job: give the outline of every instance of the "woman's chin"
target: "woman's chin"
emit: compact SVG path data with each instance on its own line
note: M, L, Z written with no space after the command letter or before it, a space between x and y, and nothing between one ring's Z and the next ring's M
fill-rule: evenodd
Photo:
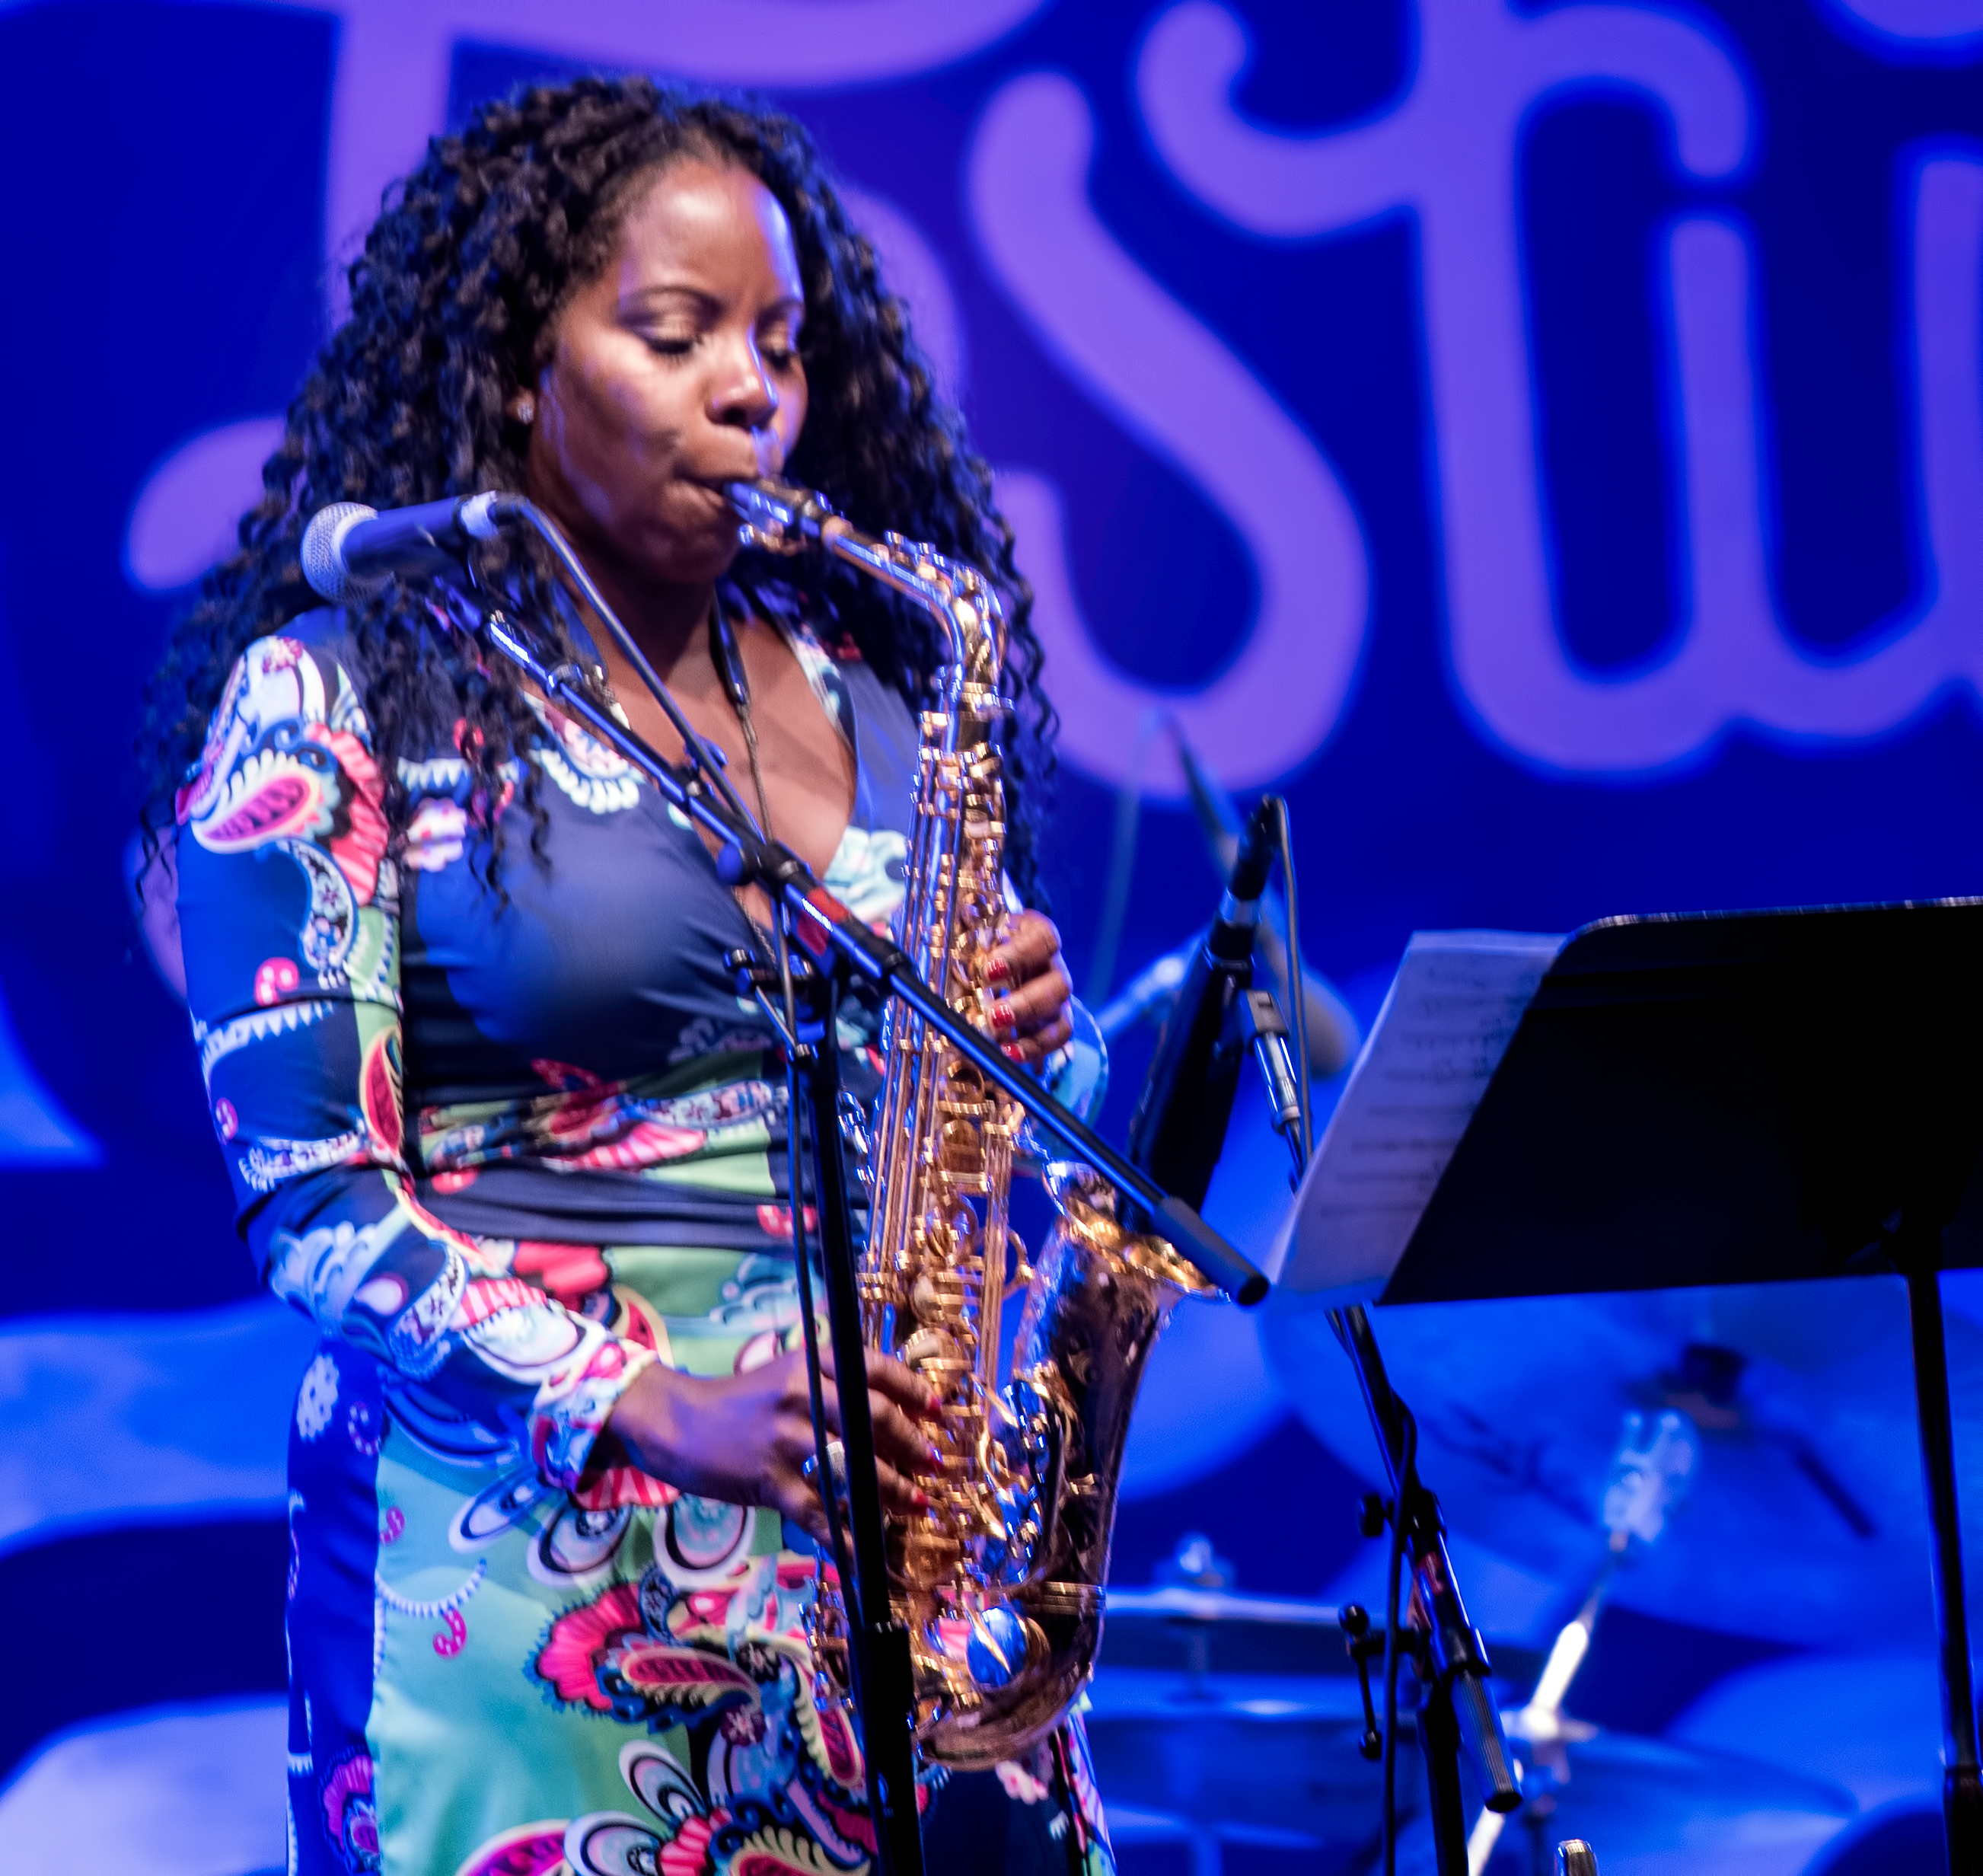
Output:
M659 584L681 587L708 584L721 580L730 571L741 549L734 527L719 537L707 541L685 543L677 538L670 540L664 550L644 556L644 570L650 579Z

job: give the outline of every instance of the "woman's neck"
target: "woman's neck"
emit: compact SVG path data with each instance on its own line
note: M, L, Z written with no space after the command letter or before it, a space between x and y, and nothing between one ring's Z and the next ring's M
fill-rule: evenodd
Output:
M714 592L714 582L664 583L635 575L630 570L588 553L585 563L597 587L640 650L664 679L671 677L685 659L707 658L707 629Z

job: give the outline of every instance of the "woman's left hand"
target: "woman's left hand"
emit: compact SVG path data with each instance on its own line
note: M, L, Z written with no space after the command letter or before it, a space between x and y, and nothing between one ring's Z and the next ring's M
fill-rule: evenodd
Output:
M995 1000L992 1007L992 1035L1013 1060L1028 1065L1036 1065L1068 1041L1072 1031L1069 1010L1073 985L1061 955L1058 931L1052 921L1038 911L1024 911L1012 918L1006 942L994 953L987 975Z

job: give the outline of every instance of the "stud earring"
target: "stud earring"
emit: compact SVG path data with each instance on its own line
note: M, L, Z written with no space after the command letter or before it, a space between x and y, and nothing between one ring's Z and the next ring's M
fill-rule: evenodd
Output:
M528 427L533 423L536 413L535 399L533 393L527 390L519 393L513 400L510 407L510 413L513 420L520 426Z

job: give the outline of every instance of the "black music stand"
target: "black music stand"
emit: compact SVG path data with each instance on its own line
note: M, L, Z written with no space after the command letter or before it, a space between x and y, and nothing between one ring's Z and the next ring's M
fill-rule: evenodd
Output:
M1540 984L1384 1292L1385 1303L1757 1282L1897 1270L1906 1278L1930 1527L1945 1725L1945 1807L1951 1876L1983 1876L1983 1782L1979 1781L1938 1272L1983 1261L1983 1231L1965 1199L1983 1147L1983 899L1871 907L1604 921L1575 935Z

